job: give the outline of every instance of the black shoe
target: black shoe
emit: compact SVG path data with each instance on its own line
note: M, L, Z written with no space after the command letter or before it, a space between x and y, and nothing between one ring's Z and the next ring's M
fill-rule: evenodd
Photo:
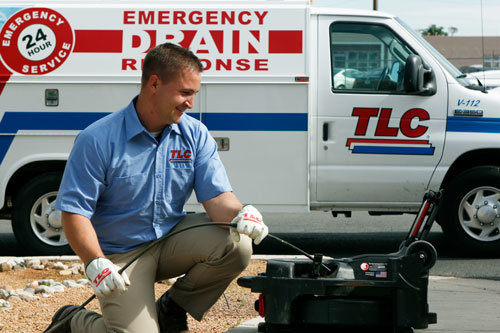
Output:
M58 324L65 318L73 312L79 308L79 306L71 305L66 305L62 307L54 314L53 318L52 316L52 321L48 328L44 331L44 333L55 327ZM51 333L71 333L71 329L70 325L71 323L71 319L65 321L62 325L57 326Z
M177 304L170 298L169 291L166 291L156 302L156 307L160 329L160 333L175 333L188 332L187 319L187 315L185 310Z

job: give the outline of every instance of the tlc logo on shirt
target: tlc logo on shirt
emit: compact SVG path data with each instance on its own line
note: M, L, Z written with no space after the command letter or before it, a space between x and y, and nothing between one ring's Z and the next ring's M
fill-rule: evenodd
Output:
M192 152L189 150L181 151L183 150L171 150L170 153L171 153L169 161L175 162L179 162L192 161L191 155L192 157Z

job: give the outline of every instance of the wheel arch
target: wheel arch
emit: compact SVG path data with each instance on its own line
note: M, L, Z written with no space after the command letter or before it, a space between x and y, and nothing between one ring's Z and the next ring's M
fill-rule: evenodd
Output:
M24 185L28 182L35 177L43 174L48 173L58 172L63 173L66 164L66 160L46 160L44 161L34 161L26 164L21 167L15 171L9 179L6 188L5 198L8 200L12 200L12 204L15 204L14 200L17 194Z
M463 154L456 159L450 167L447 172L441 184L441 188L446 188L455 177L462 172L466 170L470 169L474 167L490 165L500 167L500 149L494 148L490 148L488 149L479 149L470 151Z

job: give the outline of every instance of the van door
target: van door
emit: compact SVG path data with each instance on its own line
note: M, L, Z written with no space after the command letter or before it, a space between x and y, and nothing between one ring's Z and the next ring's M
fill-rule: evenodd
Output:
M444 140L447 103L447 92L446 79L438 66L431 60L436 78L437 92L430 97L406 93L403 86L404 64L409 54L418 54L422 46L408 44L401 35L406 33L392 19L376 18L362 18L323 16L318 19L318 82L317 177L316 198L320 206L332 206L378 208L404 207L418 205L442 154Z

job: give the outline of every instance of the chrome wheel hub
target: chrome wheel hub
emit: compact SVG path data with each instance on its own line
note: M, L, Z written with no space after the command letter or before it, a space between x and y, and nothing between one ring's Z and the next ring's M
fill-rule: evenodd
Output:
M464 196L459 205L458 213L460 225L469 236L476 240L484 242L497 241L500 237L500 189L493 187L479 187L472 190Z
M31 210L30 217L31 228L38 239L39 239L46 244L53 246L63 246L68 244L68 243L63 231L61 217L61 211L55 209L55 203L57 195L57 192L51 192L43 195L35 202Z

